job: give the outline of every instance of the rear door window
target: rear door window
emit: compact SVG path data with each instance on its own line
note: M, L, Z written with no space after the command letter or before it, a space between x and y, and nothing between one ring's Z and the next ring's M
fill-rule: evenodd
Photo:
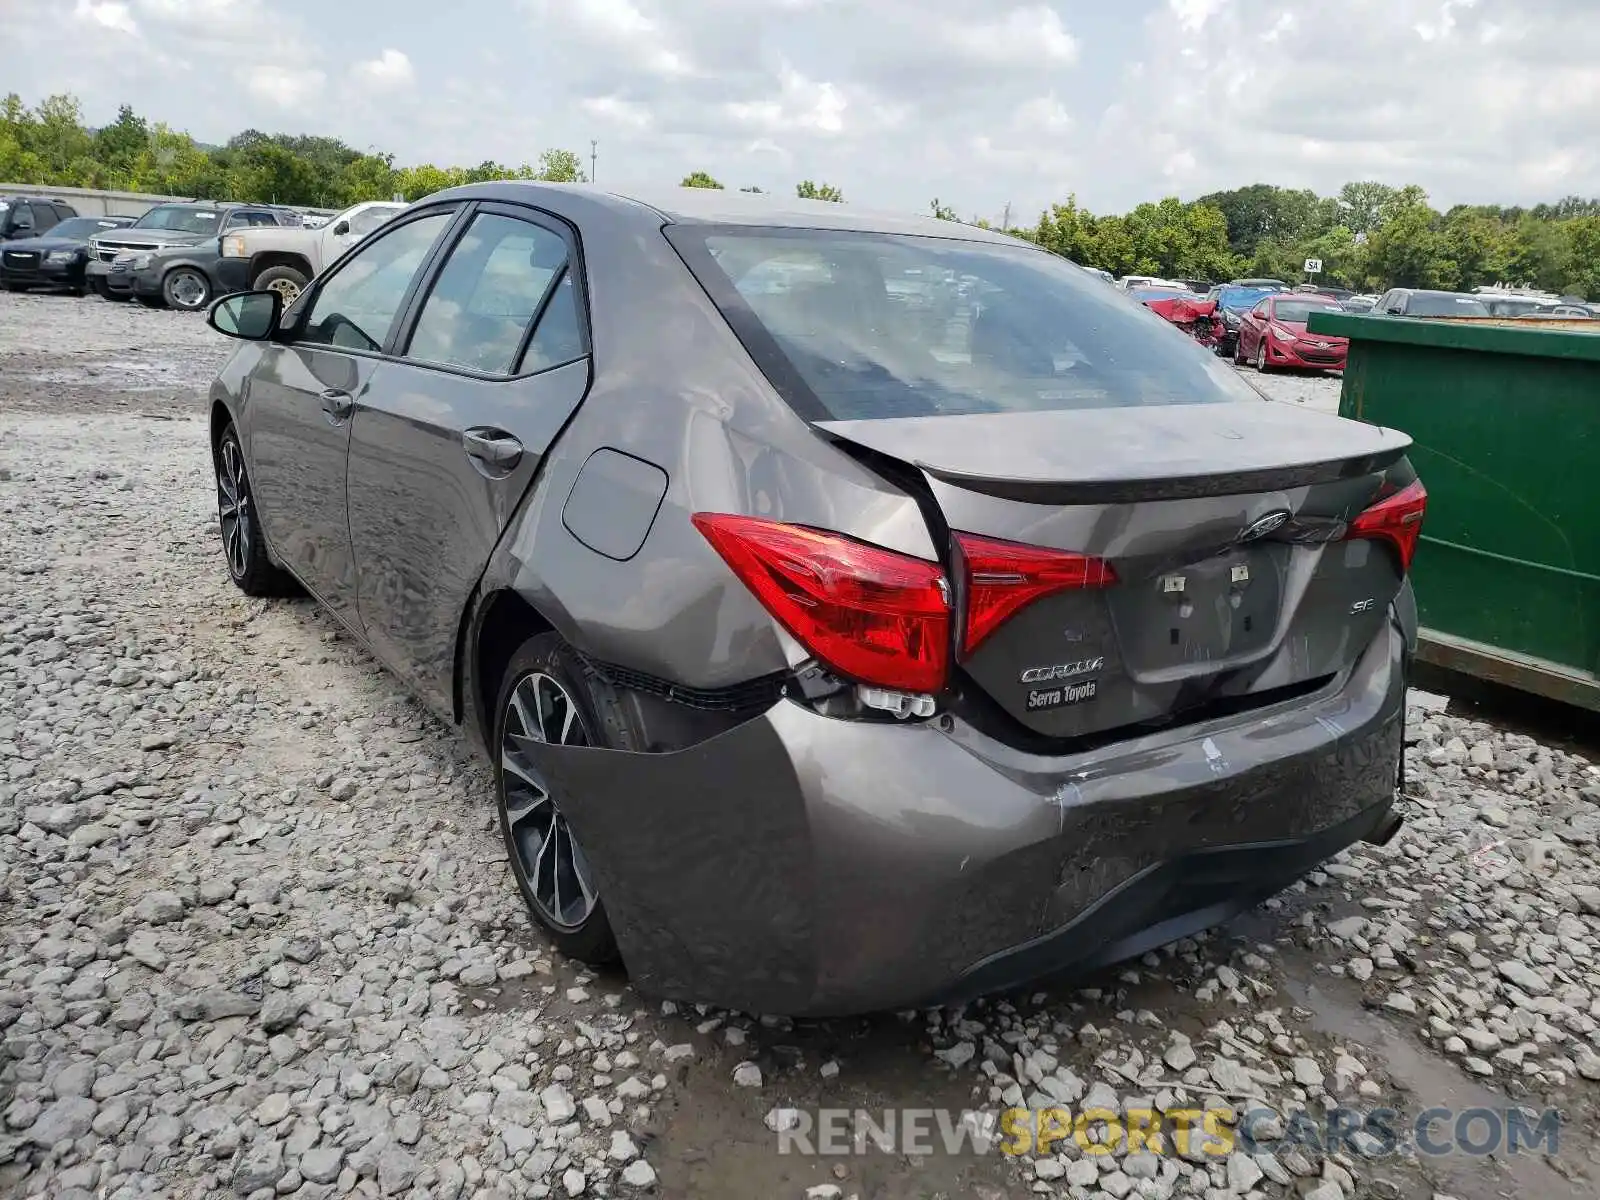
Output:
M675 225L667 233L779 391L813 420L1225 402L1261 399L1233 370L1147 309L1104 287L1065 260L1028 246L940 237L749 227L723 229Z
M454 248L437 278L419 316L406 353L410 359L497 375L510 375L532 322L565 276L568 254L566 242L558 233L527 221L492 212L478 214ZM524 369L535 370L557 364L545 361L542 349ZM559 311L551 314L552 331L564 321ZM571 310L570 288L566 305Z

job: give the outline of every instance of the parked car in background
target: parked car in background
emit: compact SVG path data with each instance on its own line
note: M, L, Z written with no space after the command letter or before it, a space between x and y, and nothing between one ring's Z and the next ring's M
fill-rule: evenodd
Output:
M270 289L282 294L286 306L292 303L309 280L369 234L404 210L406 204L377 201L356 204L320 227L240 229L222 237L219 282L221 292Z
M1116 285L1125 292L1148 286L1181 286L1172 281L1159 277L1139 275L1126 275L1115 281Z
M1357 313L1367 313L1371 311L1379 297L1367 294L1354 294L1340 301L1341 308L1348 312Z
M1102 269L1089 267L1082 267L1085 271L1096 276L1106 283L1115 284L1115 278L1110 272Z
M1373 312L1381 315L1428 318L1486 316L1492 315L1483 296L1435 290L1396 288L1385 293L1374 306Z
M91 237L91 257L86 270L86 287L105 298L124 300L135 296L135 279L152 265L154 252L172 247L197 246L209 240L214 243L222 233L239 228L279 225L291 221L298 223L298 213L265 205L218 204L205 202L155 205L130 226ZM202 308L215 290L205 273L187 264L163 264L171 269L157 281L163 301L182 308Z
M1308 333L1307 320L1313 311L1342 311L1341 306L1330 298L1294 293L1283 293L1266 297L1244 315L1240 322L1234 356L1235 364L1252 363L1262 372L1286 368L1317 370L1343 370L1347 360L1348 338Z
M1292 290L1296 293L1315 294L1342 301L1354 295L1353 290L1334 285L1308 283L1298 285Z
M1498 317L1519 317L1538 313L1553 307L1555 301L1546 298L1511 295L1498 295L1479 292L1474 296L1483 304L1490 315Z
M34 197L12 196L0 196L0 242L41 236L61 221L78 216L75 208L61 201Z
M1221 326L1215 346L1216 353L1225 357L1233 357L1237 346L1238 333L1242 316L1266 297L1278 293L1276 288L1244 286L1233 284L1215 286L1205 295L1207 299L1215 302L1217 315Z
M1534 318L1565 319L1593 319L1596 315L1589 305L1561 304L1556 304L1523 315Z
M1241 278L1230 281L1233 286L1255 287L1280 291L1290 291L1290 287L1285 281L1269 278Z
M210 389L210 431L224 570L247 595L271 594L296 579L444 720L463 724L488 761L511 879L561 952L595 963L621 959L640 993L770 1014L825 1016L938 1005L1135 957L1248 910L1350 844L1393 838L1416 610L1407 577L1427 503L1404 432L1275 403L1065 260L999 233L937 220L699 188L629 195L510 180L445 190L420 201L317 276L286 313L280 292L252 291L219 300L209 320L241 343ZM926 306L927 320L885 312L898 295Z
M41 236L7 241L0 249L0 281L6 290L19 291L38 286L62 286L79 295L83 295L86 263L89 256L89 241L92 235L132 224L133 217L83 217L73 216L55 223Z

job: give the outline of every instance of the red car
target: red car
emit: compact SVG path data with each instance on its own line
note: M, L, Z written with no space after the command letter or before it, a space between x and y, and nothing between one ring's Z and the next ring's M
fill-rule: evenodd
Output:
M1307 334L1307 320L1312 311L1342 311L1338 303L1328 298L1303 293L1274 295L1265 298L1241 317L1234 359L1236 364L1253 363L1261 371L1288 368L1319 370L1344 370L1349 341L1342 337Z

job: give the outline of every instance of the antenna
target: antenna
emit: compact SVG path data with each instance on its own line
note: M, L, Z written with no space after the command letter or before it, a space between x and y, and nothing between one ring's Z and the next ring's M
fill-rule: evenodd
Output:
M594 183L596 176L597 140L591 138L591 161L590 182Z

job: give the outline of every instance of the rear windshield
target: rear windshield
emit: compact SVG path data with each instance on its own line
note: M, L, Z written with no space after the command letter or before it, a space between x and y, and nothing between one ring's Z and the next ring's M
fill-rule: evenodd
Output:
M1100 284L1066 260L1030 247L931 237L779 228L708 228L678 225L667 230L671 239L759 364L789 401L811 419L846 419L1229 402L1262 398L1217 358L1153 313Z
M1277 300L1274 307L1274 316L1277 320L1289 323L1305 323L1312 311L1340 311L1339 305L1331 301L1301 301Z
M1407 305L1406 314L1412 316L1479 316L1490 315L1486 306L1474 297L1443 294L1413 293Z

